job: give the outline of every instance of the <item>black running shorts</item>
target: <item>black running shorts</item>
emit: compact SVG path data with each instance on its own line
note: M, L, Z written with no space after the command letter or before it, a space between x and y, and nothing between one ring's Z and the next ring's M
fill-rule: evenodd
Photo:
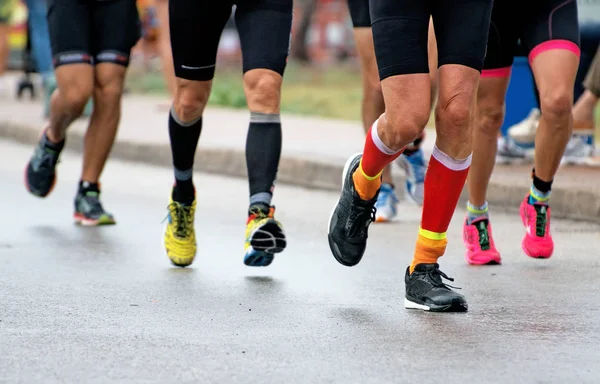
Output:
M136 4L134 0L48 0L48 22L54 67L67 64L85 63L92 64L105 62L127 66L129 62L130 52L141 36L141 28Z
M518 44L520 39L522 49L531 62L540 53L549 49L564 49L572 51L579 55L580 36L579 32L577 4L575 0L549 0L537 1L534 6L515 0L496 1L494 4L488 42L487 52L482 74L485 77L509 77L514 58L517 54Z
M243 60L243 72L255 69L269 69L283 75L289 53L291 35L293 0L242 0L238 1L222 0L169 0L170 33L175 73L178 78L200 81L211 80L214 76L217 51L222 31L232 12L232 6L236 4L235 19L240 38Z
M369 8L369 0L348 0L348 5L349 11L354 28L371 27L371 24Z
M389 76L429 72L428 59L428 34L430 15L434 25L438 51L438 66L449 64L459 64L481 71L483 65L492 8L492 0L370 0L370 10L374 43L381 81Z

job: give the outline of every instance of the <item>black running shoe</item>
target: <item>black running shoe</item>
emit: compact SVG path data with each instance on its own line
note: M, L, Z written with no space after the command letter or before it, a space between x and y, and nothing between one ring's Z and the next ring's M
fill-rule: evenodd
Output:
M405 308L437 312L465 312L469 309L465 297L449 289L454 288L442 282L442 278L452 281L455 279L449 277L439 269L439 264L417 264L412 274L410 274L410 268L407 268L405 278L406 293L405 296Z
M77 193L75 200L75 207L74 220L76 224L87 226L110 225L117 224L112 214L105 211L99 199L99 192L92 191L82 192L81 191Z
M359 166L363 154L357 154L350 157L346 163L343 173L343 183L341 195L331 215L330 219L328 237L330 248L336 260L341 264L345 266L353 266L359 263L365 251L368 237L368 227L375 219L376 210L375 205L379 190L373 199L366 201L360 198L354 187L352 176L354 172Z
M34 152L26 167L25 174L25 184L28 191L32 194L39 197L46 197L51 193L56 181L56 166L59 160L60 151L50 149L46 144L46 137L44 132L34 150Z

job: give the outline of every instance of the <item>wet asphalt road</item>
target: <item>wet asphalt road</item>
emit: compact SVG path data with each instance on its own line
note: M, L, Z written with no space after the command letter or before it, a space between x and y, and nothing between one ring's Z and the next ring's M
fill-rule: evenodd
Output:
M464 263L460 224L464 211L457 214L449 234L451 246L442 260L442 270L454 278L469 300L470 310L467 314L436 314L406 311L403 306L403 274L412 252L421 210L405 203L400 221L372 227L369 248L361 264L353 268L342 267L331 257L326 240L327 219L336 194L278 186L275 201L289 237L289 247L269 268L255 269L243 266L242 254L247 188L245 181L196 174L199 201L197 220L199 251L192 269L172 268L162 249L162 230L172 178L170 170L116 162L109 163L103 185L105 206L116 214L118 226L101 228L78 228L71 223L72 201L80 168L79 157L65 153L59 166L59 184L46 201L29 196L22 185L22 170L31 149L0 141L1 212L0 265L0 383L68 382L73 383L117 382L286 383L600 383L600 227L582 223L554 221L556 252L552 260L529 260L520 249L521 229L517 215L500 213L492 215L496 239L503 254L503 266L469 267Z

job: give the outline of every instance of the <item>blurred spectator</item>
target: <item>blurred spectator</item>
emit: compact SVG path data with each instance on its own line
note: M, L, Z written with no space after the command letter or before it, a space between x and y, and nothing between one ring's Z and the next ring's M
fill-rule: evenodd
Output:
M574 134L567 147L564 159L565 163L578 164L584 163L594 165L598 164L598 158L595 157L595 112L598 101L600 98L600 47L596 53L589 70L583 82L584 91L581 96L577 99L573 109L574 125Z
M586 2L578 1L581 44L581 58L574 88L574 101L585 95L584 80L592 70L591 66L600 44L600 2ZM583 126L575 118L575 136L566 149L564 163L582 163L593 154L595 144L593 123ZM540 116L539 103L539 93L534 81L533 85L536 98L536 105L525 119L509 128L507 140L514 140L518 143L529 146L533 145L534 139ZM522 150L515 147L518 152ZM589 92L586 98L590 96Z
M48 117L49 113L50 97L56 86L52 62L52 56L46 16L47 12L47 7L46 0L25 0L28 11L28 39L30 39L32 54L35 61L36 69L41 77L44 90L44 116Z
M175 93L175 78L171 50L169 27L169 21L168 0L155 0L156 15L158 24L158 50L160 57L162 70L166 85L170 95L173 97Z
M169 27L169 19L168 0L137 0L137 4L140 16L142 27L142 37L138 43L137 48L133 51L141 51L141 55L143 59L145 70L150 70L154 68L150 63L152 59L158 58L166 87L169 93L170 97L169 101L158 106L161 108L171 108L171 100L175 92L175 78L171 50Z
M9 32L10 20L17 0L0 0L0 96L6 92L6 87L4 75L8 64L9 46L9 42L8 38Z
M583 83L585 89L582 95L577 100L573 109L573 112L576 129L588 132L593 131L594 121L594 113L596 105L600 97L600 47L595 56L591 66Z
M318 0L301 0L298 7L300 12L300 16L298 24L296 28L291 48L291 56L295 59L307 63L311 61L308 53L307 44L309 31L311 24L312 18L317 8L317 4Z

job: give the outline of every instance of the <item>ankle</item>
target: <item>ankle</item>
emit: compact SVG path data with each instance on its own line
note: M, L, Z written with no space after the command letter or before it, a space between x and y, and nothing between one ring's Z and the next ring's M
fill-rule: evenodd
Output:
M182 203L192 203L195 199L195 189L193 183L191 179L187 180L176 180L176 182L172 192L172 200Z
M80 194L84 194L90 192L94 192L99 193L100 191L100 185L98 182L94 182L86 181L82 179L81 181L80 179L78 190Z
M354 184L355 189L360 198L367 201L373 199L376 195L381 186L381 178L377 177L373 179L370 179L364 176L360 170L356 170L352 177Z
M65 140L65 136L62 132L58 132L50 126L48 126L45 130L45 136L48 141L52 144L60 144L64 142Z
M488 205L487 201L482 204L478 205L477 204L473 204L469 201L467 204L467 224L471 224L475 221L482 219L488 219L489 217L488 209Z

